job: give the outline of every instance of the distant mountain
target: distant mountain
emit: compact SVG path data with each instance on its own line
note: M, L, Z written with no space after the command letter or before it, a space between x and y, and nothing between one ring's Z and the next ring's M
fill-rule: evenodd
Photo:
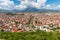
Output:
M44 9L40 9L32 8L28 8L24 10L13 10L16 12L60 12L60 10L56 10Z
M0 9L0 12L12 12L12 10L6 10Z
M60 10L54 10L44 9L40 9L32 8L28 8L24 10L4 10L0 9L0 12L60 12Z

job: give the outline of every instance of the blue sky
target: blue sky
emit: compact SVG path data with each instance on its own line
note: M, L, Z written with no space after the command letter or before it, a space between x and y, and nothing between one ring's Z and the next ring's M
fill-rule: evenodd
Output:
M15 5L19 5L21 2L17 0L10 0L13 1Z
M19 0L0 0L0 9L7 10L24 10L31 7L31 8L42 9L49 9L56 10L60 10L60 0L34 0L32 1L28 0L30 1L26 0L25 1Z
M47 0L46 4L51 4L51 5L55 4L56 5L60 5L60 0Z
M60 5L60 0L47 0L46 3L47 4L51 4L51 5L55 4L56 5ZM20 1L16 0L11 0L13 1L15 1L13 2L17 5L20 4ZM38 0L34 0L36 1Z

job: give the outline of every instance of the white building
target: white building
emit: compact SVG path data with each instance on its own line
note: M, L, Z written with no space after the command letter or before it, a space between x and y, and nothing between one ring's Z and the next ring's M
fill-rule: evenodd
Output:
M43 25L45 26L35 26L36 31L37 29L42 30L48 31L48 27L50 26L47 25Z
M23 28L23 24L19 24L18 28Z

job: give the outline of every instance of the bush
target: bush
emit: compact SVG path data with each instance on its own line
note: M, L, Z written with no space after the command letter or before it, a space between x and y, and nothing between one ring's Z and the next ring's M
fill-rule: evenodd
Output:
M13 40L60 40L60 33L53 32L49 32L41 31L37 30L36 32L24 32L18 33L20 32L15 33L14 31L14 33L10 32L0 32L0 39Z

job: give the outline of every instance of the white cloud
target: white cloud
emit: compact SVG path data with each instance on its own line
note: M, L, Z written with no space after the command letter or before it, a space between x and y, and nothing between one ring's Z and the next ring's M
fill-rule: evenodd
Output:
M13 1L7 0L0 0L0 6L1 8L0 9L11 10L14 8L14 4Z
M12 10L15 9L19 10L23 10L29 7L31 7L38 8L38 9L43 5L44 5L47 0L37 0L37 4L35 1L36 0L24 0L26 1L18 0L22 3L18 5L15 5L13 1L7 0L0 0L0 9Z
M27 7L23 5L19 5L17 6L16 4L15 9L19 10L23 10L27 8Z
M42 5L44 5L47 0L37 0L37 2L36 2L33 0L27 0L23 1L21 0L21 5L25 5L27 8L29 6L34 7L39 9Z
M54 3L54 5L50 4L46 5L45 4L47 0L37 0L37 2L34 1L36 0L24 0L26 1L20 0L16 0L21 2L21 4L17 5L15 5L13 1L7 0L0 0L0 9L11 10L15 10L13 9L20 10L24 10L29 7L31 7L39 9L43 8L44 9L49 9L58 10L56 9L60 10L60 5L57 5L57 7ZM42 6L43 6L43 7L42 8Z
M53 5L49 4L43 7L45 9L57 10L60 10L60 5Z
M47 9L52 9L53 7L54 6L47 4L49 5L46 5L42 8Z
M56 6L59 8L60 8L60 5Z

